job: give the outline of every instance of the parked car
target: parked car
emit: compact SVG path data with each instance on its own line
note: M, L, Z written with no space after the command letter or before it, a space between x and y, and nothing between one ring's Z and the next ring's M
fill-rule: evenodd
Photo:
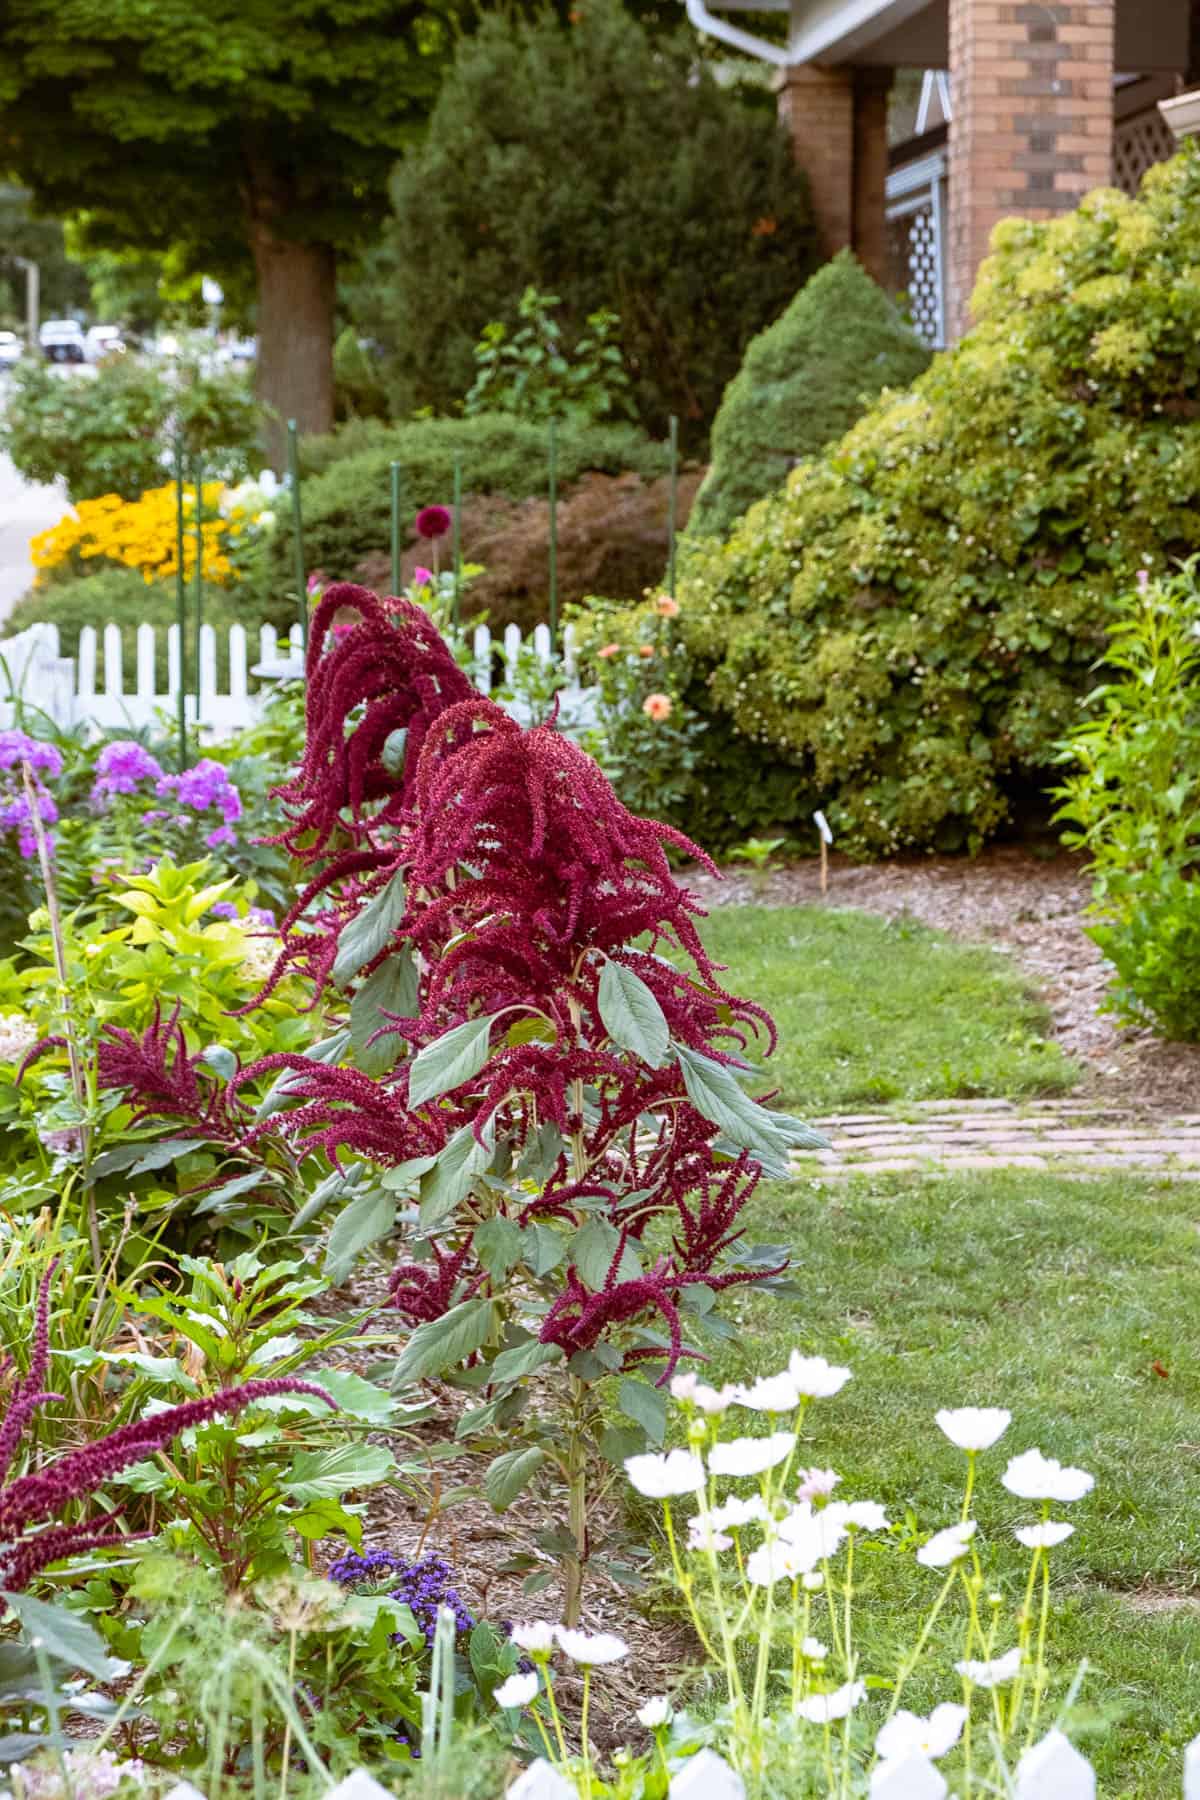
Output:
M39 344L47 360L53 363L81 364L86 361L85 337L82 328L75 319L53 319L43 322L39 332Z
M89 328L85 337L85 358L90 363L98 363L108 358L125 354L128 347L122 330L119 326L98 324Z
M0 332L0 368L11 368L19 362L24 350L24 343L17 333L5 330Z

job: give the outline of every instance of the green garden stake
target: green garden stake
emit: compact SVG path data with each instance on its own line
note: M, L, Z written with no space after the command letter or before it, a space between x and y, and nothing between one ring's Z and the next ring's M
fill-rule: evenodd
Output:
M188 758L186 708L186 642L187 612L184 567L184 473L182 439L177 437L175 444L176 532L176 601L178 644L178 690L177 695L179 768L181 772L186 769Z
M194 468L195 503L196 507L195 519L194 622L194 666L196 678L196 724L199 731L200 719L201 673L201 640L203 616L203 531L202 508L203 466L201 457L197 455Z
M557 480L556 457L556 421L552 419L549 425L548 457L549 465L549 627L552 654L556 651L558 639L557 543Z
M677 470L678 460L678 420L676 415L672 414L669 421L669 527L668 578L668 592L672 597L675 593L676 551Z
M400 475L401 465L397 460L390 463L391 495L391 592L394 597L400 594Z
M462 465L461 455L456 455L454 461L452 510L452 546L453 574L452 621L457 628L460 612L461 545Z
M304 551L298 456L298 437L296 421L292 419L287 422L287 465L291 489L293 541L295 574L303 651L307 654L308 636L308 598Z

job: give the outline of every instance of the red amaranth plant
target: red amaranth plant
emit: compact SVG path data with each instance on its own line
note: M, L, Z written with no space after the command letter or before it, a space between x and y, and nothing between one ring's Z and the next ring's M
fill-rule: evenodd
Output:
M180 1432L219 1417L232 1417L256 1400L283 1393L312 1395L334 1407L332 1397L320 1386L291 1378L252 1379L238 1387L172 1407L118 1428L95 1442L65 1453L43 1469L10 1480L6 1479L26 1427L37 1407L63 1397L45 1389L49 1367L49 1297L54 1263L39 1284L33 1350L27 1373L13 1381L0 1432L0 1590L20 1591L47 1565L71 1555L128 1541L117 1529L119 1509L77 1522L61 1523L64 1512L75 1502L92 1495L112 1477L170 1443ZM12 1372L11 1357L0 1368L0 1378Z
M762 1173L786 1174L791 1145L822 1140L749 1097L744 1052L755 1037L775 1043L769 1014L726 989L696 930L702 909L671 872L669 849L710 862L680 833L626 810L595 763L551 723L524 729L470 685L425 615L409 602L388 614L374 595L343 583L327 590L314 616L310 650L307 743L299 772L280 790L291 820L280 838L312 873L283 925L284 949L271 983L295 968L312 980L314 1004L329 981L353 992L348 1029L356 1068L294 1054L270 1057L242 1072L234 1088L280 1070L270 1118L246 1131L247 1149L264 1130L288 1132L297 1146L383 1165L382 1185L358 1186L331 1239L335 1271L391 1222L381 1198L408 1195L416 1207L390 1293L394 1307L416 1328L399 1361L397 1379L424 1377L471 1359L470 1383L491 1396L471 1422L509 1447L530 1372L565 1359L572 1377L566 1447L538 1424L520 1449L502 1448L488 1472L489 1494L503 1507L546 1460L567 1473L572 1499L567 1613L576 1613L586 1540L583 1493L587 1449L606 1424L592 1384L622 1374L615 1399L632 1426L660 1437L666 1418L660 1391L727 1287L780 1275L786 1257L747 1251L738 1217ZM644 1362L659 1364L655 1387L629 1374ZM352 609L359 619L332 639L332 619Z

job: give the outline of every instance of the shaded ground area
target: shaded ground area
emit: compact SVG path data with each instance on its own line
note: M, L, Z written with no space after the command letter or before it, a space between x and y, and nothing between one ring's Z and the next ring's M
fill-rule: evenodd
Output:
M1082 928L1089 890L1079 859L1062 853L1048 859L1011 847L998 847L975 859L938 857L864 865L833 857L826 906L857 908L893 919L909 916L963 940L987 944L1011 956L1051 1011L1053 1040L1086 1070L1085 1092L1100 1101L1147 1111L1183 1113L1200 1104L1200 1046L1163 1043L1146 1031L1123 1028L1100 1010L1107 985L1107 964ZM754 904L770 907L821 904L819 869L815 860L761 873L730 869L721 883L692 868L683 877L707 907Z

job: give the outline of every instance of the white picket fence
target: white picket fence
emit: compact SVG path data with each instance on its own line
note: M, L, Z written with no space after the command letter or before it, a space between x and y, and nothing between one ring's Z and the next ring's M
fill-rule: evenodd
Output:
M158 715L176 718L180 677L179 628L173 624L166 631L167 688L157 689L158 629L146 622L136 628L134 669L125 669L125 639L116 624L82 628L75 658L61 655L58 627L42 622L0 642L0 727L11 727L18 714L18 702L47 716L64 729L82 725L98 730L137 729L153 723ZM203 625L199 643L199 700L194 690L185 695L186 716L213 739L227 738L256 720L273 681L303 676L304 667L299 623L282 642L274 628L263 624L254 635L239 623L228 629L225 685L218 686L218 642L215 627ZM492 692L498 660L509 680L526 643L518 627L507 626L498 644L485 624L472 632L473 677L482 691ZM563 694L563 717L583 720L590 709L591 691L579 687L570 627L563 633L562 666L568 678ZM531 639L533 654L545 665L553 660L549 627L537 625ZM188 640L189 673L195 662L193 644ZM250 663L250 644L257 639L258 658Z

